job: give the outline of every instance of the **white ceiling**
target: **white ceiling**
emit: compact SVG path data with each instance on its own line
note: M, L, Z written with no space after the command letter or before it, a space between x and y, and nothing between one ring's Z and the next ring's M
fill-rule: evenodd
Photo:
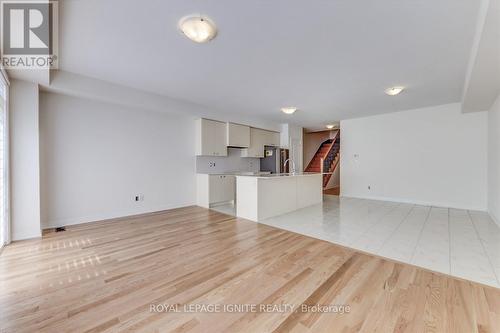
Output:
M220 111L254 115L276 121L288 121L312 128L343 119L460 101L478 13L479 1L473 0L348 0L251 0L134 0L66 0L60 3L61 39L60 69L197 103ZM176 28L180 17L194 13L201 13L213 18L219 30L218 37L206 44L195 44L184 37ZM398 97L388 97L382 91L392 85L404 85L408 89ZM280 106L296 106L301 110L292 116L281 115Z

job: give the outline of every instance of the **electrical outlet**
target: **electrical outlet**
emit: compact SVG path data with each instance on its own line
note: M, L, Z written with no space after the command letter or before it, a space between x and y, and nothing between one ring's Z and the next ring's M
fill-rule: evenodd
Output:
M144 195L142 194L138 194L134 196L134 201L139 202L139 201L143 201L144 199Z
M215 165L215 162L209 162L209 167L215 167L216 163Z

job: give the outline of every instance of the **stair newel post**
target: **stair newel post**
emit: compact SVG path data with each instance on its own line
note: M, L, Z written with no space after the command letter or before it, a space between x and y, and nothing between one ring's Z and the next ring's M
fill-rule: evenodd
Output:
M320 158L320 173L323 174L324 170L324 158Z

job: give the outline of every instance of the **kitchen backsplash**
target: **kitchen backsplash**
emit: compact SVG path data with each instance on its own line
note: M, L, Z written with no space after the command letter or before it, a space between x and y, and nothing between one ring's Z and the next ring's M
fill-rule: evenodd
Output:
M260 171L260 158L241 158L241 149L233 148L228 148L228 157L196 156L196 173L220 173L234 171L247 171L256 172Z

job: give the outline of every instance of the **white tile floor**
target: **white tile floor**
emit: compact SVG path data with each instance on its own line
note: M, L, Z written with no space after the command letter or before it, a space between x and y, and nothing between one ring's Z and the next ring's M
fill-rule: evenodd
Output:
M487 213L453 209L439 208L389 202L325 196L324 203L263 221L261 223L313 237L414 265L499 288L500 288L500 229L492 220ZM234 215L234 205L226 205L213 208L221 212Z

